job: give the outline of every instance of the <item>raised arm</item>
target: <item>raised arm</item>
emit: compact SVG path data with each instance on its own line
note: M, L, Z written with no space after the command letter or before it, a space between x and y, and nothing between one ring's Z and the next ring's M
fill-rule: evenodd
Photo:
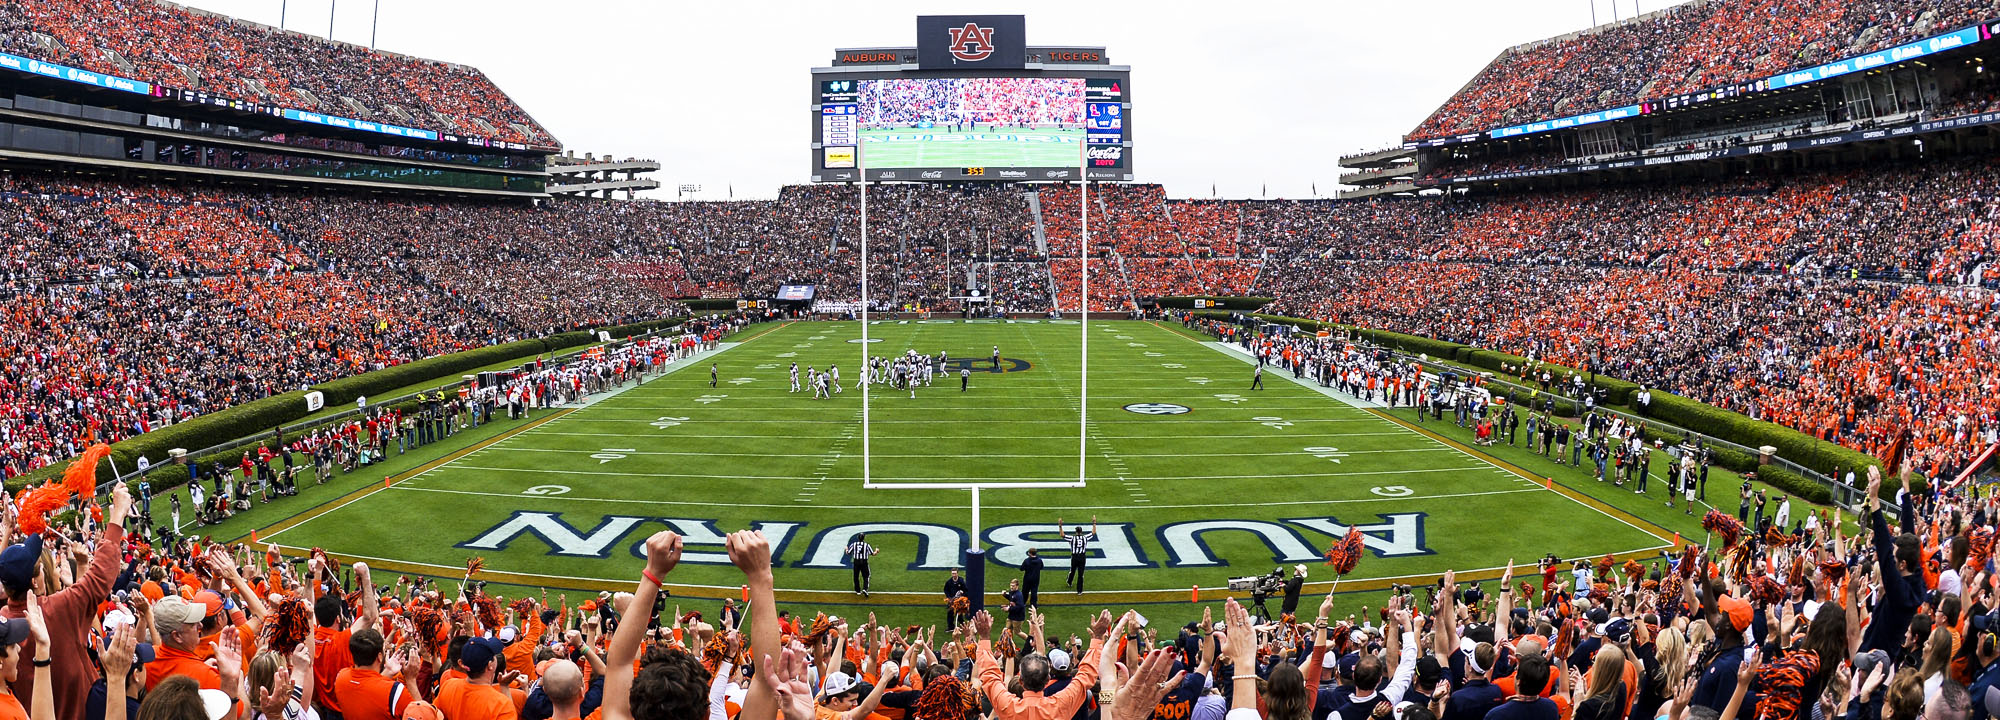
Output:
M1384 690L1384 696L1397 703L1405 694L1414 680L1417 660L1419 655L1411 612L1395 604L1397 600L1393 600L1388 625L1384 630L1385 646L1385 658L1395 658L1397 664L1388 685Z
M750 645L760 671L752 677L741 712L752 718L768 718L777 716L779 704L771 679L775 676L760 670L773 665L779 660L781 635L774 597L770 546L762 531L746 530L732 533L725 540L728 554L733 564L743 572L750 587L749 615L752 614Z
M661 585L660 578L671 571L680 558L683 544L682 537L671 531L661 531L646 539L647 565L613 635L608 652L606 681L601 708L605 720L632 720L630 694L634 678L635 666L654 602Z
M380 621L379 603L369 568L366 563L357 561L354 565L355 578L361 586L362 598L362 611L350 630L355 630L378 626Z

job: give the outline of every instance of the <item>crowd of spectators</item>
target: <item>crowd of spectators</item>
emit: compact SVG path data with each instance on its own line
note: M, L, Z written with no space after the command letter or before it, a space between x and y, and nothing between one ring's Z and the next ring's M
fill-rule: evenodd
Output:
M973 125L1011 127L1080 127L1083 121L1084 80L1080 78L893 78L859 81L858 102L861 125L871 128L929 125L947 128L961 128Z
M1981 0L1944 0L1920 3L1877 0L1709 0L1676 5L1643 18L1514 48L1502 54L1409 134L1412 139L1432 138L1578 114L1725 85L1751 81L1897 45L1989 20L1993 6Z
M1949 463L1978 446L2000 411L1981 397L1988 348L2000 347L2000 320L1989 319L1987 291L1947 291L1932 284L1998 288L2000 164L1985 156L1856 171L1813 171L1679 185L1365 201L1179 201L1154 184L1091 187L1090 252L1083 251L1077 186L889 186L869 189L868 293L878 308L959 310L952 298L981 287L1011 312L1130 311L1154 297L1273 295L1278 310L1481 344L1566 363L1581 363L1864 449L1877 448L1903 426L1915 428L1927 462ZM11 364L0 378L0 438L9 472L27 471L97 438L116 438L225 405L360 371L502 339L673 315L688 296L771 297L782 284L818 285L818 298L846 302L860 298L859 190L838 186L787 187L776 200L690 203L555 201L539 206L211 190L27 175L0 175L0 263L22 319L8 328ZM281 348L283 361L238 367L228 359L258 357L250 348ZM88 382L81 402L54 389ZM121 345L119 335L174 340Z
M57 0L52 2L0 1L0 51L175 88L198 90L246 101L519 143L558 144L546 131L481 72L472 68L388 53L295 32L288 32L156 0Z
M779 551L759 529L730 532L720 543L744 602L675 596L673 614L665 608L693 539L665 530L646 537L629 589L573 599L564 593L495 594L482 559L469 560L460 578L391 577L316 549L290 559L275 544L220 543L152 523L150 497L119 483L93 511L50 515L70 494L54 484L0 510L0 585L6 594L0 715L38 720L151 720L328 717L469 720L528 718L630 720L862 720L893 715L910 720L1367 720L1717 719L1979 720L1991 716L2000 687L2000 637L1993 629L1993 524L2000 500L1914 486L1911 472L1868 469L1854 533L1839 515L1741 496L1732 517L1726 497L1702 520L1710 538L1637 558L1547 558L1462 575L1447 564L1433 582L1362 589L1309 579L1306 565L1285 569L1274 616L1260 591L1250 608L1230 595L1169 609L1087 611L1066 628L1042 613L1036 586L970 587L954 573L941 592L951 609L944 625L887 627L862 603L843 620L781 589ZM1358 529L1327 551L1328 575L1348 575L1368 553Z

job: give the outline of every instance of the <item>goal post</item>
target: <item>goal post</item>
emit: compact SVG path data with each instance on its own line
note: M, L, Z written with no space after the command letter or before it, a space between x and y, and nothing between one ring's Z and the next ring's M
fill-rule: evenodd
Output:
M1089 372L1090 261L1089 186L1087 171L1087 142L1078 141L1079 194L1079 254L1080 293L1078 306L1080 339L1076 479L1072 481L974 482L935 481L917 482L877 482L872 471L872 382L861 382L862 488L872 490L953 490L969 492L970 521L967 546L961 559L974 613L984 608L986 558L982 538L982 491L1010 489L1074 489L1087 487ZM872 369L870 258L868 199L870 183L866 167L866 142L856 144L856 166L858 178L859 239L860 363L858 367L865 380ZM1046 262L1054 262L1053 252ZM1057 302L1055 310L1063 310Z

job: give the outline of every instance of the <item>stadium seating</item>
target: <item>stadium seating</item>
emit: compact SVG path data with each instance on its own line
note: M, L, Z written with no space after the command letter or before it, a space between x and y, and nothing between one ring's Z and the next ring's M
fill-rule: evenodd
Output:
M1926 460L1945 464L1971 450L1980 429L2000 422L1977 382L2000 335L1988 288L1999 288L2000 161L1977 156L1864 171L1836 170L1680 185L1360 202L1168 200L1160 186L1094 186L1089 309L1126 312L1147 298L1192 295L1274 295L1277 311L1475 343L1533 357L1586 365L1867 450L1911 426ZM843 186L787 187L776 200L692 203L557 201L545 207L239 192L12 174L0 185L0 263L25 314L6 336L13 361L0 376L0 433L10 474L59 458L91 437L113 437L313 381L513 337L673 314L682 296L769 297L780 284L816 284L826 300L859 297L859 195ZM888 306L950 310L969 273L979 273L1007 310L1030 313L1084 307L1078 193L1073 186L1036 187L1050 256L1038 254L1027 188L886 187L870 189L870 297ZM241 372L215 360L243 347L288 347L284 366ZM64 408L39 390L76 379L90 383L97 401ZM54 318L91 318L74 329Z
M1991 3L1967 0L1910 3L1885 0L1712 0L1674 6L1637 20L1514 48L1503 53L1410 133L1410 139L1434 138L1578 114L1719 86L1760 79L1791 70L1890 47L1990 19Z
M206 91L234 99L513 142L557 145L553 137L477 69L382 52L294 32L287 32L155 0L56 0L52 2L9 2L0 23L0 51L171 87Z

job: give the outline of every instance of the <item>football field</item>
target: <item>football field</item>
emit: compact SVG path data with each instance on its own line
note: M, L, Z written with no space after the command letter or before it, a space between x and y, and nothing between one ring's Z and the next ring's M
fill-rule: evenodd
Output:
M1345 588L1379 587L1446 570L1485 571L1554 553L1567 558L1652 553L1668 545L1669 530L1429 432L1400 418L1272 371L1254 391L1248 357L1165 323L1091 321L1087 376L1081 360L1084 326L1075 321L873 321L868 347L874 355L948 352L951 372L914 392L875 386L865 414L854 372L861 366L861 325L852 321L754 325L725 346L579 408L552 410L451 456L263 527L261 540L296 551L316 547L396 572L458 577L470 557L483 557L491 582L552 588L629 589L646 535L668 527L688 537L689 553L669 581L678 597L735 595L741 578L722 554L721 532L756 526L773 539L781 598L845 601L851 580L842 549L862 533L877 547L871 603L929 605L974 534L970 490L906 487L967 482L983 484L977 535L989 554L990 591L1001 590L1031 546L1046 558L1044 605L1185 601L1191 587L1221 588L1229 578L1305 562L1322 592L1331 576L1320 557L1353 524L1363 528L1370 551ZM1062 591L1067 555L1055 522L1089 526L1094 516L1098 533L1084 597ZM788 371L794 361L803 369L839 365L843 389L829 400L790 390Z
M871 169L977 167L1077 167L1081 160L1080 149L1085 133L1080 129L1034 129L1002 127L991 129L981 126L954 132L947 128L899 128L862 130L864 164Z

